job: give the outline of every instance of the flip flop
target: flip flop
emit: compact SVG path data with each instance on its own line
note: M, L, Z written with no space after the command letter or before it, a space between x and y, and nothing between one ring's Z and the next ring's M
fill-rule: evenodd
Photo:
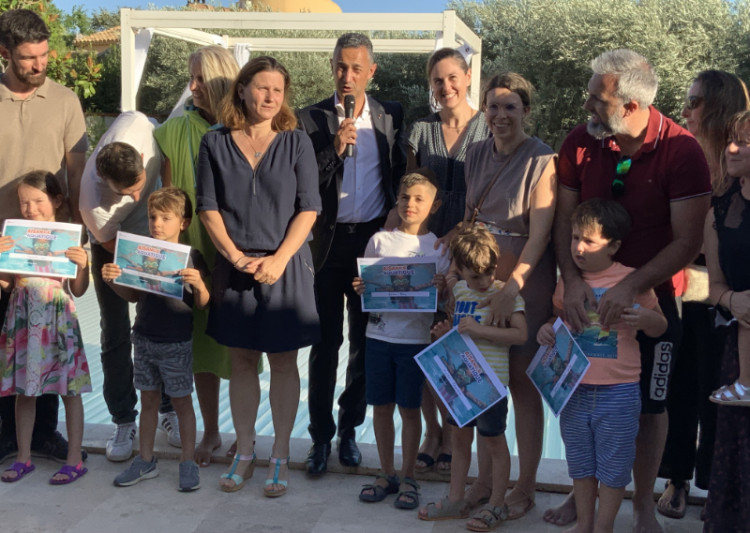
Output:
M49 484L54 485L65 485L73 482L87 473L88 469L81 463L75 466L63 465L49 480ZM67 477L60 479L55 479L54 476L59 474Z
M417 465L415 467L415 472L420 473L426 473L432 471L436 462L436 461L431 455L422 452L417 455L417 461L420 461L425 464L421 466Z
M12 471L16 473L16 477L8 479L9 478L0 478L3 482L10 483L19 481L26 475L34 471L35 466L30 460L26 463L18 462L14 462L10 467L5 470L6 473Z

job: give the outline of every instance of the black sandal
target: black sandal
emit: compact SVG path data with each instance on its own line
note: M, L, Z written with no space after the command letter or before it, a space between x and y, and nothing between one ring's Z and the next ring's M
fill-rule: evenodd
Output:
M410 490L400 490L397 495L396 499L393 506L399 509L410 510L416 509L419 505L419 492L420 486L413 478L405 477L402 482L412 487ZM408 498L403 500L402 497Z
M398 493L400 483L398 475L390 476L381 473L376 475L376 479L382 479L386 480L388 484L387 487L377 483L363 485L363 487L359 495L359 500L368 503L374 503L379 502L385 499L387 495ZM372 493L366 493L366 491L372 491Z

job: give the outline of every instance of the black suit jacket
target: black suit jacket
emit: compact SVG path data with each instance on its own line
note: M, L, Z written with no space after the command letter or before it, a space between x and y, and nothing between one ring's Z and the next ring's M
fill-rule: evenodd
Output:
M319 185L322 204L322 211L313 229L314 239L311 243L316 271L320 270L325 262L332 242L337 220L339 198L342 185L344 168L344 159L338 156L334 147L334 138L339 126L339 122L332 97L300 110L298 114L300 126L311 138L316 154L319 176ZM404 172L406 163L405 153L402 145L403 125L403 111L401 105L395 102L380 102L367 95L378 148L383 189L387 209L393 208L399 182Z

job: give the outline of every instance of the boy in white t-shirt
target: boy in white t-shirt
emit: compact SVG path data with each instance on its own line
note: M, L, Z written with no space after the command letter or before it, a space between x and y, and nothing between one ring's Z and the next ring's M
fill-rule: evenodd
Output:
M430 328L434 312L384 312L370 313L366 333L366 351L365 366L367 403L374 406L373 423L382 471L373 484L367 485L360 492L359 499L364 502L380 502L389 494L398 493L394 506L401 509L414 509L419 506L418 493L419 486L414 479L414 471L421 433L421 414L420 409L424 376L413 357L430 344ZM440 206L438 183L433 172L426 168L421 168L404 176L400 183L397 206L400 223L396 230L377 232L370 240L365 251L365 257L435 257L437 264L437 274L433 280L440 294L445 287L444 275L449 267L448 259L441 249L435 249L436 236L427 229L427 220ZM394 466L394 429L393 416L396 403L402 420L402 467L400 480ZM364 293L365 285L361 278L355 278L352 285L358 294Z
M636 333L639 329L649 337L660 337L667 328L667 321L659 307L656 295L652 289L635 297L634 307L623 309L620 321L610 328L603 327L595 310L588 310L590 325L574 336L591 363L589 368L560 415L561 434L565 445L569 474L574 482L577 524L565 533L611 532L627 485L630 481L641 410L640 374L641 358ZM630 229L630 216L621 205L613 201L595 198L581 203L572 214L571 254L592 292L587 300L597 303L606 290L615 286L634 270L612 259ZM549 322L540 328L536 338L540 345L555 344L555 331ZM558 317L563 314L564 283L560 278L553 297L553 304ZM599 500L598 513L596 507L597 491Z

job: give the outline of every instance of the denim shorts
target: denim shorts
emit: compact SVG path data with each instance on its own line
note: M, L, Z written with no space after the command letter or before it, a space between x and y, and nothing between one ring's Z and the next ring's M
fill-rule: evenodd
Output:
M151 341L135 332L131 332L131 338L134 350L134 385L138 390L147 391L160 391L163 383L165 393L171 397L178 398L190 395L193 390L192 351L192 341L159 343Z
M592 477L611 488L624 488L631 480L631 472L635 455L635 440L638 433L641 408L639 382L612 385L579 385L560 415L561 434L565 444L569 475L572 479L582 479Z
M420 408L422 401L422 390L424 382L424 375L413 357L428 346L421 344L398 344L383 341L366 337L365 354L366 400L368 405L385 405L394 403L403 408Z

